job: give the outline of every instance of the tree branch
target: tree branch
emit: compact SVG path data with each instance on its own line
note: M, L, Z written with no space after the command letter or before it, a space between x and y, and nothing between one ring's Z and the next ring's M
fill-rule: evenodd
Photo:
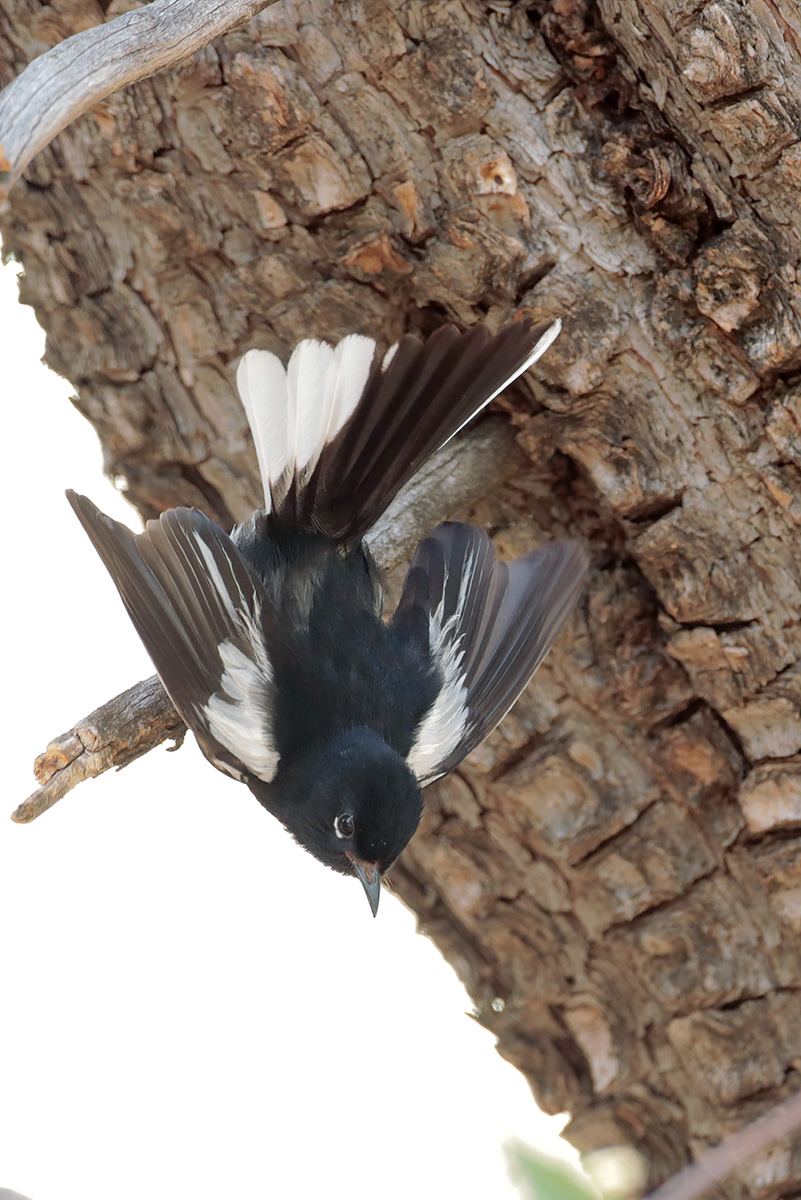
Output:
M156 0L144 7L122 15L100 26L75 34L34 60L0 95L0 203L32 158L70 123L112 92L181 62L236 25L246 22L275 0Z
M724 1179L770 1145L801 1127L801 1092L794 1094L745 1127L728 1137L717 1146L686 1167L648 1196L645 1200L697 1200L708 1188Z
M41 786L14 811L12 820L26 824L42 814L79 783L114 767L121 768L171 737L180 745L186 730L156 675L139 683L99 707L70 730L53 740L36 760L33 771ZM401 492L369 536L370 548L386 572L406 563L416 542L446 514L473 502L510 475L525 459L515 440L511 426L504 418L491 418L436 453Z
M53 740L35 761L34 773L41 786L15 810L11 819L19 823L28 823L51 807L78 783L101 774L112 767L121 768L169 738L175 739L177 745L182 742L186 729L156 675L130 688L92 712L72 729Z

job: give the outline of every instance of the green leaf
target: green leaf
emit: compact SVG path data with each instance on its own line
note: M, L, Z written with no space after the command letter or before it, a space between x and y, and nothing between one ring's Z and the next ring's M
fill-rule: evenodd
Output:
M532 1200L599 1200L599 1193L591 1182L569 1164L541 1153L519 1142L505 1146L513 1182L523 1185L521 1193Z

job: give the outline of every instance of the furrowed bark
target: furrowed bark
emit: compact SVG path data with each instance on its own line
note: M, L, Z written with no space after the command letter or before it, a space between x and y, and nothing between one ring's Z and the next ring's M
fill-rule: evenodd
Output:
M801 1125L801 1093L796 1093L735 1134L691 1164L647 1197L646 1200L697 1200L709 1191L711 1187L726 1180L738 1167L746 1166L753 1158L771 1148L779 1140L797 1132Z
M568 1135L582 1150L628 1141L648 1158L652 1187L798 1089L801 890L801 300L801 58L797 6L787 0L601 0L570 3L386 0L277 4L177 69L126 90L75 122L31 163L1 220L6 245L25 265L23 294L48 332L47 361L74 381L78 406L99 432L107 461L145 517L189 502L229 525L258 502L256 467L228 368L251 345L285 351L302 336L363 332L391 341L408 328L428 331L444 319L499 324L522 306L564 319L564 331L541 364L546 384L529 380L506 397L528 465L466 512L515 554L552 535L571 535L588 544L593 564L580 610L512 714L456 776L428 790L424 824L395 869L396 886L465 982L501 1053L523 1071L545 1109L572 1112ZM715 1195L729 1199L795 1196L801 1188L801 1140L796 1133L739 1169ZM0 0L1 74L8 82L53 34L53 8L36 0ZM102 22L94 0L74 0L59 11Z
M247 21L275 0L155 0L151 4L76 33L31 62L0 94L0 204L33 157L70 123L116 90L180 63L236 25Z

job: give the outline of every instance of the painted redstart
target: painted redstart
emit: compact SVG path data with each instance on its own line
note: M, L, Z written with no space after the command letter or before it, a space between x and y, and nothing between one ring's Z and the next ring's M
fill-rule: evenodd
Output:
M422 788L450 771L495 728L526 686L578 598L585 570L584 555L572 542L552 543L510 563L497 562L489 536L470 525L446 521L417 546L394 616L384 623L381 577L363 538L424 461L542 355L560 330L558 320L535 326L519 320L492 336L481 324L464 333L446 325L423 341L408 334L381 358L370 338L352 334L333 347L314 339L299 343L285 368L273 353L251 349L240 361L236 379L254 438L264 489L264 506L229 535L197 509L168 510L137 536L73 491L67 497L110 573L169 696L211 763L246 785L302 846L327 866L360 879L375 915L382 876L409 842L422 815Z

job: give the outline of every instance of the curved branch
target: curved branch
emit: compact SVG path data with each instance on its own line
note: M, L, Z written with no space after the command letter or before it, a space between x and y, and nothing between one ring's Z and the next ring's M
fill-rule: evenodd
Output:
M716 1147L704 1154L646 1197L646 1200L698 1200L710 1187L721 1182L775 1142L798 1130L801 1125L801 1092L793 1094L745 1127L732 1134Z
M34 773L41 786L16 809L11 818L18 823L28 823L51 807L77 784L115 767L121 768L171 737L179 745L187 730L155 675L108 701L51 743L35 762ZM510 475L524 459L508 422L501 418L491 418L436 453L401 492L369 536L371 550L386 572L407 562L415 543L445 514L473 502Z
M246 22L275 0L156 0L142 8L122 15L101 26L75 34L34 60L0 95L0 203L32 158L71 122L114 91L181 62L236 25Z
M121 768L171 737L179 746L187 730L155 675L130 688L95 710L70 730L51 741L34 763L34 773L41 786L15 810L11 819L19 823L28 823L51 807L78 783L101 774L113 767Z

